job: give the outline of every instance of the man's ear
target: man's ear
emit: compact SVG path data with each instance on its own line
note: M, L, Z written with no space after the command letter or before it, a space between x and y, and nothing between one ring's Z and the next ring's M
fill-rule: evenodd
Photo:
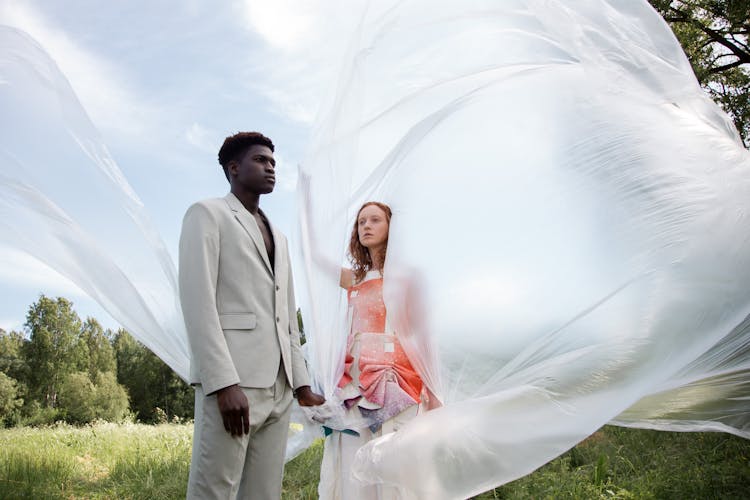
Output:
M230 160L227 165L227 172L230 178L230 179L235 176L236 176L238 167L239 167L239 163L235 160Z

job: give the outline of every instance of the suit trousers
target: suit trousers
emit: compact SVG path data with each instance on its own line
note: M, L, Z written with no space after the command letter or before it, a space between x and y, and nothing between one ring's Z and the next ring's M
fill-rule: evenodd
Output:
M290 410L293 397L283 367L281 365L274 385L268 388L241 388L249 401L250 433L242 436L233 436L225 430L218 407L216 394L205 395L200 385L195 387L195 420L193 450L186 498L204 500L215 499L280 500L285 451L289 428Z

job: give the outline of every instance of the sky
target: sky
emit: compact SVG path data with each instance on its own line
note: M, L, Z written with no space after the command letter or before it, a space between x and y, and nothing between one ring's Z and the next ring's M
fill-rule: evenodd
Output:
M276 146L277 184L275 191L261 199L261 207L287 236L295 238L297 165L302 161L321 99L335 87L337 70L361 12L362 2L349 0L289 1L236 0L217 2L190 0L178 2L154 1L100 2L92 0L54 1L0 0L0 24L24 30L46 50L63 72L125 177L139 196L176 262L181 219L188 205L200 199L225 195L229 187L215 156L225 136L244 130L258 130L271 137ZM110 329L120 327L106 312L68 280L26 254L0 246L0 328L22 330L28 308L41 295L68 297L81 317L93 316ZM71 179L61 189L76 190L76 179Z

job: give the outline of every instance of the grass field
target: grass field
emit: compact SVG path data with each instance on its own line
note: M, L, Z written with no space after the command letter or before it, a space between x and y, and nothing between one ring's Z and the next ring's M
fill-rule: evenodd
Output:
M750 441L726 434L710 433L683 434L605 427L575 448L528 476L475 498L482 499L599 498L636 499L679 499L750 498ZM24 428L0 430L0 499L184 499L191 445L192 425L180 425L100 424L81 428L62 426L36 429ZM284 482L284 500L315 499L322 448L319 442L287 465Z

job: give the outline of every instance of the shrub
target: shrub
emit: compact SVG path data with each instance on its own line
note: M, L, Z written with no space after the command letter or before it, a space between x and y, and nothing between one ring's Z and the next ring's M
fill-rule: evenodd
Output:
M127 393L124 387L117 382L115 372L99 372L96 378L94 404L96 418L112 422L121 422L129 411L129 401Z
M76 372L67 376L60 390L59 407L62 415L67 422L75 424L84 424L89 423L97 419L109 421L121 421L128 410L128 397L126 391L117 381L113 372L98 372L94 383L90 380L87 372Z
M91 422L96 416L95 406L96 392L96 388L89 378L88 373L82 372L74 372L67 376L61 386L59 394L59 408L62 415L66 422L77 424L83 424Z
M24 406L22 410L22 417L19 422L19 425L24 426L42 426L52 424L59 420L60 416L60 413L57 408L43 406L37 401L31 401Z

